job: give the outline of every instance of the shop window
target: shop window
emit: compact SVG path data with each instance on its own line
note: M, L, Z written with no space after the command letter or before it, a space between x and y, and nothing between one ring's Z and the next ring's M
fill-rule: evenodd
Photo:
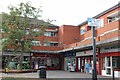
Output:
M105 57L103 57L102 60L103 64L102 62L102 70L105 70Z
M111 48L107 47L104 49L107 50Z
M115 56L117 57L112 57L112 67L115 68L120 69L120 63L119 65L120 57L120 56Z
M112 60L112 67L116 68L117 66L117 58L113 57Z
M107 65L108 67L111 66L111 62L110 57L107 57Z
M111 75L111 68L107 68L106 74Z
M59 58L53 58L49 57L48 59L47 57L47 67L50 68L55 68L59 67Z

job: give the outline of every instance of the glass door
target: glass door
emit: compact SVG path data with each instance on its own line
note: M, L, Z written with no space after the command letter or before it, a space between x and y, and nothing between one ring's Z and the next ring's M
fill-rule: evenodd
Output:
M106 67L105 66L106 74L106 75L111 76L112 76L112 57L108 56L110 57L105 57L105 61Z

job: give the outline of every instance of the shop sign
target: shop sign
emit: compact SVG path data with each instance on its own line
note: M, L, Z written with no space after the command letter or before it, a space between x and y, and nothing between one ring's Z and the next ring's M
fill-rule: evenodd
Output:
M65 53L64 55L65 57L76 56L76 53Z
M88 51L77 52L76 55L77 56L86 56L93 55L93 50L90 50Z
M100 49L100 53L104 53L111 52L116 52L120 51L120 46L111 46L109 47L104 47Z

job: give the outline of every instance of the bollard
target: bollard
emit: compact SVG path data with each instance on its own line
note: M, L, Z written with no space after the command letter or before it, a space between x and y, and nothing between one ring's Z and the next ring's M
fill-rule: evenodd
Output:
M40 66L39 69L40 69L39 74L39 78L46 78L46 67L44 66Z

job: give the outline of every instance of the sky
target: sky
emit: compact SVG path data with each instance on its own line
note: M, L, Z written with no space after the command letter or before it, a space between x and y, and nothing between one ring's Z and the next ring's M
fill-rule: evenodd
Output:
M37 8L41 6L42 6L42 11L43 9L42 15L42 19L46 20L47 19L55 20L52 23L59 26L64 25L74 25L76 26L81 23L87 20L87 18L89 18L93 17L102 12L108 9L117 4L120 0L0 0L0 13L3 12L9 12L8 9L8 7L9 5L16 6L21 2L26 2L30 1L32 5L33 6Z

